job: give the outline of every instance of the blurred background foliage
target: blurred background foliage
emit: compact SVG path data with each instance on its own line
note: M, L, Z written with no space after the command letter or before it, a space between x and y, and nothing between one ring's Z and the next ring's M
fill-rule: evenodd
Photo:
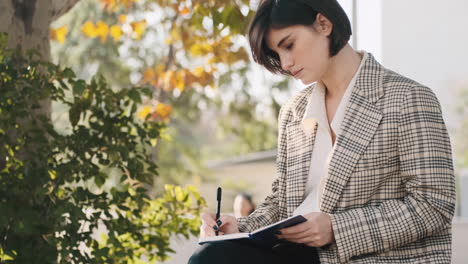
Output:
M165 185L163 192L156 196L149 194L147 186L151 186L157 173L157 165L153 160L151 149L164 133L165 125L162 121L136 118L143 98L152 96L152 90L144 87L129 87L114 91L101 75L94 77L88 82L77 78L73 71L40 59L37 51L24 52L6 49L7 35L2 33L0 37L0 140L0 244L0 262L25 264L36 263L154 263L166 260L171 251L170 238L175 235L189 236L198 234L200 223L199 216L206 203L192 184L186 187ZM67 109L63 116L60 129L49 118L48 113L38 113L40 102L48 100Z
M289 94L289 82L281 77L266 76L253 68L250 62L245 33L257 3L249 0L226 1L222 0L189 0L183 1L163 0L82 0L67 14L54 23L51 31L52 45L52 56L55 63L72 67L80 78L88 79L95 74L101 74L115 90L138 84L151 86L154 90L153 97L144 99L144 105L140 110L140 117L149 116L149 120L160 120L167 124L166 140L158 142L152 153L161 169L153 191L161 191L162 183L180 184L187 181L198 183L209 178L209 172L205 165L207 160L217 160L253 152L273 149L276 144L276 120L281 100ZM53 112L58 121L64 109L54 105ZM261 87L257 87L260 79Z

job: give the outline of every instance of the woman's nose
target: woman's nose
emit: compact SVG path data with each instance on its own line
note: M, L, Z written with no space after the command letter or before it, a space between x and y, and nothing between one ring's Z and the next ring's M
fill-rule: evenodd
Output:
M294 65L294 63L291 57L289 56L285 56L279 60L281 60L281 65L282 69L286 71L290 71L292 66Z

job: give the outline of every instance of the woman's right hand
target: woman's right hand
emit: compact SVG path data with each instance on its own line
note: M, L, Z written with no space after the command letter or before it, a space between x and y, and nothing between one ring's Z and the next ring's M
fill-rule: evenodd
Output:
M215 214L211 213L202 213L201 217L202 223L200 227L200 237L202 238L215 236L215 231L214 226L218 226L219 231L219 235L230 234L239 232L237 221L235 217L228 215L221 215L218 221L221 221L221 225L217 225L215 217Z

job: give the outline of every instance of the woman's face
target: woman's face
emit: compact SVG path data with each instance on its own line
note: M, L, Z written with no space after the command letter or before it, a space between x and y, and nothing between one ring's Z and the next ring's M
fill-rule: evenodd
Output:
M300 79L305 85L320 80L327 70L329 63L329 45L328 31L316 30L315 24L311 26L295 25L279 29L270 29L266 36L267 44L270 49L277 53L280 59L282 68L286 71L290 72L296 79Z

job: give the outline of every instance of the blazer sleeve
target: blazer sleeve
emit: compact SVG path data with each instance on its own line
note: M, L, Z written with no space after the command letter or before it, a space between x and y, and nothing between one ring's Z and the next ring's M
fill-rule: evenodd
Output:
M240 232L250 232L264 226L266 226L279 221L279 199L287 199L281 195L286 195L282 192L283 186L279 186L284 183L284 179L286 172L286 129L287 121L292 115L286 104L286 106L281 107L278 117L278 127L277 150L277 158L276 162L277 170L277 177L272 184L272 191L265 199L249 216L237 218Z
M379 253L408 244L429 236L450 227L455 208L455 180L452 161L451 147L438 100L430 89L422 86L414 86L408 90L401 105L398 132L398 145L400 164L400 174L406 195L403 199L385 201L378 206L371 206L349 210L331 215L333 229L340 262L345 264L351 257L375 252Z

